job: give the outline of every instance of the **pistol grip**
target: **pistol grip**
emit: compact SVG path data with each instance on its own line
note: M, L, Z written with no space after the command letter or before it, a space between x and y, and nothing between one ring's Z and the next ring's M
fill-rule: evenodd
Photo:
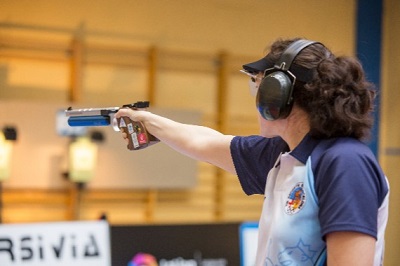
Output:
M125 134L126 132L129 142L127 148L130 150L136 150L143 149L160 141L152 135L148 133L145 127L142 122L133 121L128 117L121 117L117 119L118 126Z

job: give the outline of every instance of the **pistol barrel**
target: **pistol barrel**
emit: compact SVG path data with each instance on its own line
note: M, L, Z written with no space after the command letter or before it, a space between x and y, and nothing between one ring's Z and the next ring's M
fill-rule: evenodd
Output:
M80 126L106 126L110 125L111 121L110 116L107 116L98 115L94 116L73 116L69 117L68 121L68 125L73 127Z

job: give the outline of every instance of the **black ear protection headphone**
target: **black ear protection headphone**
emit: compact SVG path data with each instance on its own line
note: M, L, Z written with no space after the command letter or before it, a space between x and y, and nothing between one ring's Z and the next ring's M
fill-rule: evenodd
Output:
M265 70L263 78L259 86L256 101L257 108L264 119L269 120L273 120L285 118L290 114L293 104L293 88L296 81L296 76L292 73L289 70L294 60L299 53L308 46L318 42L301 39L292 43L287 47L273 67Z

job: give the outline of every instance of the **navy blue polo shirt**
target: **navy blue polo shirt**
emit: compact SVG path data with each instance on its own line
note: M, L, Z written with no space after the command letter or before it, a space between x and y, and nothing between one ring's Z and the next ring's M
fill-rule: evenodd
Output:
M266 138L258 136L236 137L231 141L231 154L242 188L247 195L264 194L265 198L259 224L259 240L256 265L289 265L289 263L298 263L302 265L324 265L326 254L326 246L323 238L331 232L344 231L352 231L369 235L377 239L375 259L375 265L379 265L383 257L384 235L388 213L388 199L389 189L387 180L373 154L365 144L353 138L316 139L307 135L292 152L281 138Z

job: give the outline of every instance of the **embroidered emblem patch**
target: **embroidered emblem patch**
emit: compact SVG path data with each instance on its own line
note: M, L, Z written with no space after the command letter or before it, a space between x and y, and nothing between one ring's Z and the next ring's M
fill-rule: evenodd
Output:
M295 214L301 210L303 208L306 201L306 195L304 190L304 186L303 182L300 182L296 184L296 185L291 191L288 196L285 207L285 212L290 215Z

